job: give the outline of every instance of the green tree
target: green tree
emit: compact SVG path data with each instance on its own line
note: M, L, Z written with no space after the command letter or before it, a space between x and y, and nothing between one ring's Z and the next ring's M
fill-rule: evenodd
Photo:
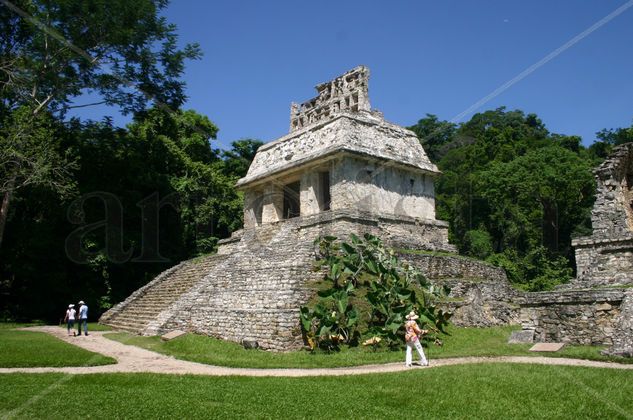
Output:
M586 217L583 209L592 206L594 185L590 164L574 153L555 145L547 147L532 150L524 155L510 162L494 162L478 174L478 187L490 210L487 229L493 236L499 251L509 247L525 250L543 245L552 252L568 252L572 231Z
M476 229L467 231L464 238L464 252L468 255L484 260L493 253L492 240L491 235L484 229Z
M55 186L63 193L73 182L63 173L67 162L57 150L54 145L41 145L30 150L42 153L25 161L25 151L32 146L31 128L41 125L39 114L45 111L60 119L70 108L95 104L75 104L76 99L86 92L94 92L102 97L101 103L118 106L124 113L142 113L150 101L175 110L185 101L184 84L180 79L185 60L200 57L199 48L193 43L178 49L175 26L167 23L158 13L168 5L166 0L140 0L132 2L124 0L96 0L87 2L80 0L20 0L4 3L0 10L0 85L2 93L0 104L0 139L16 146L7 150L11 155L1 161L0 174L4 178L2 210L0 214L0 244L8 215L11 200L16 191L30 183Z
M615 146L629 142L633 142L633 125L627 128L609 129L604 129L597 133L596 132L596 137L601 141L610 145Z
M177 194L179 204L180 224L183 229L183 240L193 255L213 251L218 239L239 228L241 223L242 200L233 186L237 178L220 157L218 152L211 147L210 140L216 137L217 128L205 117L192 111L166 112L160 109L152 109L140 120L129 126L130 135L133 141L142 145L142 149L147 151L145 157L145 165L151 167L150 173L164 177L169 190Z
M89 90L101 95L105 103L118 106L125 112L138 112L144 110L148 102L155 102L177 108L185 101L184 82L180 80L186 59L198 58L200 54L198 44L188 44L179 50L175 26L159 15L168 4L167 0L137 0L133 2L122 0L96 0L88 2L80 0L19 0L4 4L0 11L0 20L3 24L0 34L0 51L2 55L3 91L2 106L8 110L27 103L34 107L34 113L48 107L51 111L64 112L70 108L83 105L72 104L76 97Z
M0 193L2 200L0 207L0 247L4 236L4 229L9 213L9 206L14 193L31 185L44 186L56 191L66 197L73 189L74 183L70 175L72 170L75 166L72 155L70 150L63 151L58 136L60 125L48 112L41 112L34 115L29 107L24 106L14 110L5 119L6 125L0 130Z
M546 280L540 272L528 269L536 254L543 265L557 266L563 256L571 268L571 236L576 232L587 232L594 190L591 168L596 164L596 156L583 147L579 137L549 133L542 121L536 115L500 108L475 115L468 121L456 127L451 138L442 139L443 152L437 166L442 172L436 186L437 217L450 222L449 238L463 253L492 260L505 268L514 282L531 285L525 287L551 287L554 282L551 278L553 272L561 274L559 282L568 277L565 271L551 269ZM443 126L442 122L432 120L428 125Z
M262 141L251 139L241 139L231 143L232 149L223 151L222 153L222 157L225 163L226 172L234 175L238 178L244 177L259 147L263 145Z
M426 116L418 121L417 124L407 128L416 133L428 156L434 162L438 161L445 155L450 144L453 141L456 129L456 124L439 120L437 116L432 114L426 114Z
M598 160L603 160L609 155L613 147L624 143L633 142L633 124L627 128L608 129L604 129L596 133L597 141L592 144L589 148L589 153Z
M478 188L490 210L487 216L486 229L492 236L498 253L510 248L517 250L519 258L524 258L521 263L538 267L559 266L559 257L572 258L571 237L576 227L584 221L593 202L594 183L590 163L572 152L556 145L532 150L511 162L495 162L478 175ZM540 271L527 269L522 270L527 277L522 282L531 282L533 288L548 287L555 283L551 278L554 273L566 274L558 279L562 281L571 276L557 268L546 275ZM526 257L538 252L538 264L532 264L534 257Z
M209 119L193 111L167 112L161 108L147 110L125 129L114 127L108 118L101 122L84 122L74 119L63 125L56 126L59 149L71 151L77 166L70 169L77 197L91 196L94 192L104 192L116 198L121 207L112 210L121 212L120 240L114 252L108 242L104 226L93 229L81 237L84 253L80 256L81 264L74 262L77 258L65 254L64 241L79 227L69 222L67 215L68 201L59 201L51 189L36 184L24 187L14 202L13 219L7 230L6 249L0 250L0 311L4 310L13 316L39 317L56 321L56 304L75 297L77 291L81 291L83 299L96 303L92 312L95 316L149 281L157 274L181 260L214 250L218 239L226 237L241 226L242 198L233 186L238 176L226 167L220 151L212 147L217 128ZM96 197L82 202L83 226L104 221L104 202ZM158 209L160 222L152 225L152 207L163 200L168 203ZM143 240L156 247L143 254ZM123 258L113 257L112 252L121 254Z

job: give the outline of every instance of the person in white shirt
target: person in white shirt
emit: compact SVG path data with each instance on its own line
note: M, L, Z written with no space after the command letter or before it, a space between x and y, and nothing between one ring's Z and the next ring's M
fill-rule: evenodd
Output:
M78 327L79 335L81 335L81 330L83 325L84 336L88 336L88 329L87 325L88 313L88 306L83 302L85 301L80 301L79 304L80 305L79 310L78 319L79 317Z
M73 329L75 320L76 311L74 308L74 304L69 304L66 313L64 320L67 324L68 335L71 336L71 330ZM74 330L73 332L72 336L73 334L74 336Z

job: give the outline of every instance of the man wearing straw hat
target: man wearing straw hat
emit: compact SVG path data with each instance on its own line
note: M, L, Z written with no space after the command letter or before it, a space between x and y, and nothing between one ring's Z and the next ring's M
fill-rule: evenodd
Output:
M426 330L421 330L416 321L420 317L412 310L406 317L405 328L406 332L405 337L407 347L406 352L406 356L405 367L412 367L412 350L415 346L420 358L420 364L423 366L428 366L428 362L424 354L422 346L419 340L419 336L426 333Z

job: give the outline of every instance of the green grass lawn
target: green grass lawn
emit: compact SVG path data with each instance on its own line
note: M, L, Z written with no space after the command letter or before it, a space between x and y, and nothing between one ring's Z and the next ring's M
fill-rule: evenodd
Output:
M91 366L117 363L114 359L97 354L66 343L46 333L31 331L20 331L8 329L3 327L0 331L0 367L51 367L74 366Z
M329 354L320 352L312 353L305 351L300 351L285 353L273 353L260 350L246 350L239 345L209 337L191 334L166 342L157 337L144 337L122 333L109 333L106 337L123 343L137 346L186 360L221 366L267 368L310 368L352 366L396 362L404 362L404 351L373 350L366 348L356 348ZM633 362L629 359L604 357L598 353L603 347L587 346L569 346L556 353L535 353L527 351L532 345L522 344L506 344L511 331L518 328L514 326L487 328L449 328L450 335L446 336L442 347L433 346L425 351L431 361L436 358L480 356L525 355L531 356L544 355L559 357L570 357L595 360Z
M601 355L600 351L606 348L606 346L573 345L567 345L557 352L532 352L528 351L533 344L507 344L512 331L520 329L520 326L507 326L484 328L459 328L452 326L448 328L450 335L445 338L443 347L432 346L430 349L431 357L441 358L454 357L477 356L536 356L563 357L601 361L609 361L621 363L633 363L633 359L620 357L606 356Z
M28 327L35 326L41 326L46 325L43 321L41 322L36 321L36 322L25 323L7 322L0 322L0 330L12 329Z
M373 418L377 419L406 418L467 418L506 419L510 418L557 419L627 418L633 416L633 373L629 371L555 366L495 364L478 364L426 369L416 369L399 373L335 377L289 378L216 377L140 374L102 374L80 375L44 374L3 374L0 389L0 417L23 418L70 418L78 416L103 419L120 418Z

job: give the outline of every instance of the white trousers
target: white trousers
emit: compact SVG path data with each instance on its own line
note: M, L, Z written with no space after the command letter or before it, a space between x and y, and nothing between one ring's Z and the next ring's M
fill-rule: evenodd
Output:
M422 346L418 339L412 342L407 342L406 355L406 365L409 366L412 364L412 350L415 346L420 358L420 363L425 366L429 364L424 354Z

